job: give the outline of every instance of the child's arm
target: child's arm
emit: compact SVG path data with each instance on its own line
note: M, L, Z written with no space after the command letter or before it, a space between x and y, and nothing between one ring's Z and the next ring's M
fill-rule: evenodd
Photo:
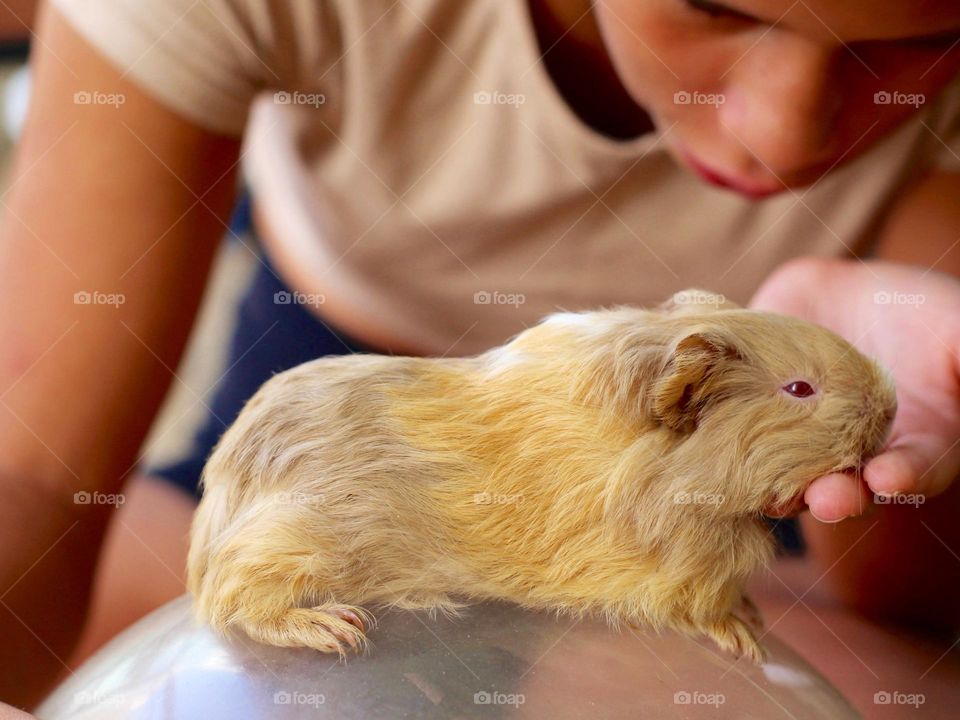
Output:
M960 196L960 174L952 172L934 171L928 174L904 195L892 210L889 219L882 230L877 248L877 255L884 259L916 265L925 269L930 268L960 278L960 205L957 201Z
M0 601L0 698L19 705L35 702L60 672L83 623L93 569L109 513L105 506L75 504L76 491L119 493L180 358L233 197L239 141L207 133L164 108L97 55L51 8L44 13L34 47L34 97L3 207L0 234ZM75 292L118 294L124 298L118 306L75 303ZM122 95L122 104L76 104L76 92Z

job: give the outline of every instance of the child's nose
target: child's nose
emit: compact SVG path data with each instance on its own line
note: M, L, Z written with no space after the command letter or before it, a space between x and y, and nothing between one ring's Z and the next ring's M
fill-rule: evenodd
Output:
M725 89L726 101L719 109L722 130L732 135L731 141L750 152L759 166L758 171L771 173L786 181L805 170L829 160L835 152L835 128L843 100L840 74L845 64L843 47L833 47L792 36L773 27L728 72Z

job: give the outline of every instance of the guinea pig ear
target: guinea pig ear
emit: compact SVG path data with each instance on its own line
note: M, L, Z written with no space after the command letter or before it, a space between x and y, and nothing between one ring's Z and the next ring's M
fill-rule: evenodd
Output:
M699 416L709 399L713 383L725 364L737 360L741 357L734 340L712 331L696 331L682 337L668 353L666 362L652 388L652 415L658 421L678 432L692 432L696 427Z
M725 295L698 288L688 288L675 293L667 300L658 306L658 311L673 314L705 312L706 311L740 309L739 305L727 299Z

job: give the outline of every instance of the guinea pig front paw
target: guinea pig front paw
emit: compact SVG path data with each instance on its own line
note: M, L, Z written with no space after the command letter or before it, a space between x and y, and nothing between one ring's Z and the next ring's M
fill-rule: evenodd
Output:
M739 659L743 657L758 665L762 665L767 659L766 652L759 642L750 626L743 620L731 613L723 619L708 626L704 631L720 648L733 654Z
M737 605L735 612L756 634L761 634L765 631L765 627L762 615L759 609L747 595L743 595Z

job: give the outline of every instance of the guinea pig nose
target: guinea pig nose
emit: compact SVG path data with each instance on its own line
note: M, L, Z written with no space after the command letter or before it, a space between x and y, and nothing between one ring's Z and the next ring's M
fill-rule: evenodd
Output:
M890 425L894 421L896 414L897 408L896 401L892 404L885 407L883 411L883 419L886 425Z
M878 421L885 434L891 427L896 415L897 409L897 403L895 397L891 400L887 399L877 408Z
M875 408L871 411L865 408L861 414L862 432L859 443L861 458L873 457L881 451L890 433L896 410L895 407L886 406L881 408Z
M861 409L861 415L871 414L887 422L891 422L895 417L897 410L897 401L895 393L891 392L889 393L864 393L861 397L862 402Z

